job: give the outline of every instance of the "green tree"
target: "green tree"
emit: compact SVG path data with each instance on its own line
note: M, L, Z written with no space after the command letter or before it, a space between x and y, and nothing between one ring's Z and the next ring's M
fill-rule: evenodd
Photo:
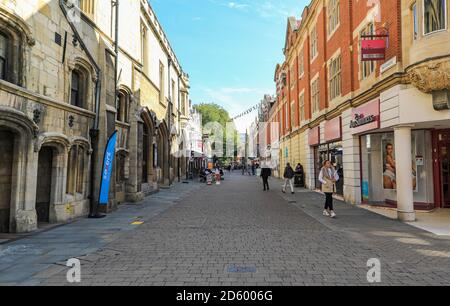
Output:
M227 125L231 120L230 116L227 110L226 110L221 106L217 104L213 103L204 103L193 106L202 116L202 124L204 128L208 123L218 123L222 126L224 139L223 141L224 147L224 153L229 156L231 152L226 152L226 144L227 136L226 129ZM237 136L236 129L234 129L234 142L236 147L239 140ZM228 160L224 157L221 162L227 162Z

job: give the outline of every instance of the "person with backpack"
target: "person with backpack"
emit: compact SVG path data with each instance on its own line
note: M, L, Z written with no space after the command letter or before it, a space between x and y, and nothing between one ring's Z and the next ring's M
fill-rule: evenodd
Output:
M338 182L340 178L337 172L334 168L329 160L327 160L323 163L323 167L320 172L319 176L319 180L322 185L322 191L325 195L326 200L325 201L325 206L323 214L325 216L333 218L336 218L336 214L333 207L333 195L335 191L336 186L336 182Z
M286 193L286 189L289 182L290 185L292 195L293 194L295 194L293 185L293 181L295 174L294 170L293 169L290 164L291 163L287 163L284 173L284 177L285 181L284 186L282 192L285 193Z

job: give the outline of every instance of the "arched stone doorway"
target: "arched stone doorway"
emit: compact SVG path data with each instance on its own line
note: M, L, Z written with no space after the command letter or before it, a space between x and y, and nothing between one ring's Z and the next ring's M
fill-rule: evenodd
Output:
M14 134L9 131L0 129L0 233L8 233L10 229L11 204L12 182L13 169L14 151Z
M159 124L157 139L157 165L159 172L158 179L158 183L162 186L168 186L170 183L169 177L170 173L169 158L170 158L169 153L169 135L167 125L164 121Z
M52 183L53 161L54 153L53 148L49 147L44 147L39 151L38 166L38 175L36 195L36 208L38 223L50 223L50 214L51 196Z
M154 135L155 133L154 114L150 113L146 108L141 115L142 122L141 143L142 145L140 157L141 170L141 174L142 192L146 195L150 193L155 189L156 175L155 171L154 154L154 145L155 139Z

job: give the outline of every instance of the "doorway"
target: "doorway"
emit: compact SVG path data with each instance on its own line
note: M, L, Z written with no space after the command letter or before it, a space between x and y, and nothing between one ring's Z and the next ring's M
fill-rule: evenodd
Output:
M10 224L11 204L12 180L13 169L14 151L14 134L7 131L0 131L0 233L9 233Z
M39 151L38 168L38 175L36 197L36 208L38 223L50 223L50 214L51 194L52 184L53 162L53 149L49 147L44 147Z
M444 208L450 208L450 142L445 143L441 143L439 153L440 151L440 160L441 180L442 203Z

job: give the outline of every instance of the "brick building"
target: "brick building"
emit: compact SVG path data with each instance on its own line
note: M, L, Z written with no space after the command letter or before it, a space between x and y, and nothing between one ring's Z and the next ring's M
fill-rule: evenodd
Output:
M303 163L308 187L312 189L321 188L317 179L323 160L331 160L342 178L338 184L336 192L349 202L355 204L364 203L397 207L402 220L414 220L414 208L426 210L443 207L450 207L448 142L450 125L449 63L450 59L449 5L448 0L345 1L339 0L313 0L298 18L292 17L288 19L284 52L285 62L276 66L275 77L277 92L277 101L270 111L270 121L280 126L280 165ZM368 40L379 40L385 44L383 60L362 61L363 42Z

